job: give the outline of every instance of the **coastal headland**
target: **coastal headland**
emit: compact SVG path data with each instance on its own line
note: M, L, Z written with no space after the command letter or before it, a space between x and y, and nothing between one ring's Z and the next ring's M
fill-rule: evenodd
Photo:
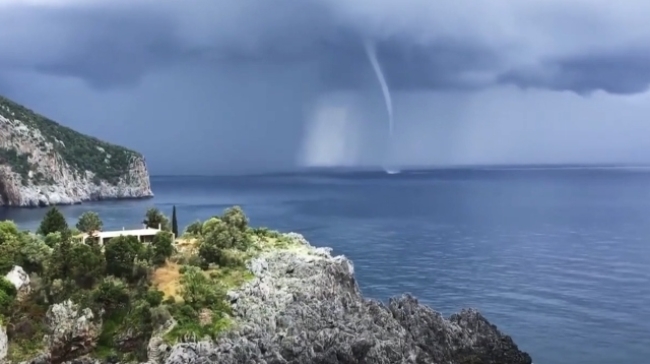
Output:
M150 210L145 219L146 224L162 227L150 243L128 236L115 237L102 246L88 239L82 244L65 224L43 223L38 234L21 232L10 222L0 222L0 272L5 278L0 285L2 325L0 332L0 362L37 364L127 362L180 364L185 363L384 363L531 364L531 357L475 309L466 309L447 318L407 294L390 299L387 303L363 298L355 277L353 263L343 256L334 256L330 249L312 246L302 235L250 227L242 209L235 207L205 221L191 224L176 241L172 241L171 225L166 217L156 210ZM76 226L92 231L98 221L87 217Z
M15 102L0 96L0 206L19 207L40 207L73 204L94 200L146 198L153 196L148 171L144 157L138 152L82 134L47 118Z

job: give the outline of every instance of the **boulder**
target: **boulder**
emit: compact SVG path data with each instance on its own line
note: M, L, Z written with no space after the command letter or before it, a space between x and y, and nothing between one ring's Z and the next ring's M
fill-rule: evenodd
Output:
M16 288L18 292L23 292L28 293L30 288L30 279L29 275L25 272L23 268L19 266L14 266L9 273L5 274L5 278L13 284Z
M89 308L81 309L71 301L68 300L62 303L51 305L46 314L46 321L48 332L44 339L46 350L46 354L49 358L51 364L57 364L80 357L90 352L94 347L101 330L101 323L96 322L92 311Z

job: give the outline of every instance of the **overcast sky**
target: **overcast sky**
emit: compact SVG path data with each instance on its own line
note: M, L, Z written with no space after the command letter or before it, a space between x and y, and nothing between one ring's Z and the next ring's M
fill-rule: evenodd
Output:
M184 173L213 174L324 165L376 165L387 162L428 165L494 163L650 163L650 95L647 90L650 79L650 2L638 0L223 0L0 0L0 93L69 127L143 152L153 174ZM380 85L364 52L363 41L373 42L394 102L395 132L389 144L388 118Z

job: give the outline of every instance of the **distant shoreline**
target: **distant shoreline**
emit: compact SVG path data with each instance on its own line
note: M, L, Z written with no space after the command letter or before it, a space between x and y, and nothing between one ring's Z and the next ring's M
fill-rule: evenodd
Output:
M152 199L155 197L154 194L137 197L130 196L126 197L103 197L90 199L71 203L63 203L43 205L0 205L0 209L14 210L18 209L35 210L41 209L45 209L56 206L64 206L83 205L86 203L117 201L124 201L143 200Z

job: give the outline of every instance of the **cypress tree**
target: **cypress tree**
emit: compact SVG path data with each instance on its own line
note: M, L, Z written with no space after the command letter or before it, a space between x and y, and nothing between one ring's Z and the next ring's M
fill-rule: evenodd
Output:
M178 226L176 214L176 208L174 204L172 214L172 231L175 237L178 237Z

